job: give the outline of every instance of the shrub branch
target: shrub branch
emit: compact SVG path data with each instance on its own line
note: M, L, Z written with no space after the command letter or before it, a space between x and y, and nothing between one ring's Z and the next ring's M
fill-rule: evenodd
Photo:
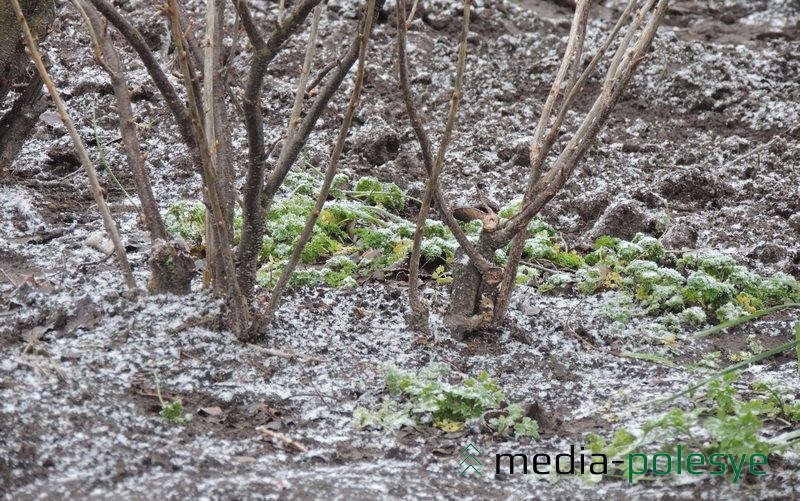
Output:
M354 85L349 102L331 157L318 197L289 260L272 291L269 303L265 314L267 323L279 306L282 293L300 259L303 250L310 239L315 225L327 199L329 191L339 166L339 162L360 96L364 79L366 54L374 16L376 0L369 0L360 37L358 62ZM304 90L301 84L298 88L298 94Z
M120 237L116 223L113 218L105 201L95 170L83 141L77 131L55 86L46 69L32 33L20 6L18 0L10 0L24 35L26 45L41 78L45 84L53 100L58 114L68 131L74 146L86 172L93 195L104 224L106 231L113 243L118 262L121 269L128 288L135 289L136 284L128 258Z
M269 64L276 55L282 45L299 27L311 11L322 0L303 0L287 17L283 19L269 38L265 40L253 21L249 8L245 0L236 0L235 5L247 37L254 49L243 100L244 120L248 143L248 163L243 194L243 217L244 223L237 256L237 278L244 293L251 298L255 281L256 263L263 236L266 213L261 202L264 184L267 155L265 149L263 122L260 103L263 83ZM308 137L301 134L303 141Z
M220 281L223 289L229 292L228 303L233 317L229 323L231 329L242 341L247 339L250 327L250 318L248 304L238 285L232 251L228 242L232 242L231 229L226 221L220 187L215 164L216 160L209 148L204 123L203 107L200 97L201 92L196 73L193 67L177 12L177 0L170 0L166 12L169 18L171 31L176 47L177 56L185 81L192 127L201 155L201 176L203 180L204 192L207 197L210 211L215 221L213 226L216 236L219 263L222 268L222 274L213 278Z
M451 97L450 106L444 129L435 160L429 170L429 175L421 207L418 216L409 267L409 296L412 309L419 314L424 314L425 310L419 298L418 288L419 266L421 250L421 243L428 214L433 197L438 187L438 179L443 168L444 158L450 141L457 117L458 108L461 97L461 90L466 63L467 37L469 26L472 0L464 0L463 19L453 92ZM403 91L407 109L411 108L410 117L416 117L415 131L420 139L418 130L422 130L422 126L417 115L413 114L413 104L409 106L411 98L410 92ZM405 8L404 2L402 5L403 15L398 14L398 36L404 30ZM404 44L398 43L398 52L402 69L406 61L401 54L405 55ZM474 259L476 266L480 265L487 266L486 260L481 258L475 251L476 259ZM407 73L405 79L401 78L401 85L409 90ZM423 151L426 146L430 149L430 141L420 140ZM448 212L443 200L440 206L442 213ZM470 249L474 250L470 244L464 250ZM423 152L423 159L427 155ZM426 158L431 158L429 153Z
M406 110L419 144L423 159L423 163L429 176L432 172L434 167L434 160L432 152L432 145L428 134L417 111L409 79L409 69L406 43L405 0L398 0L397 7L398 54L399 82ZM488 272L493 265L481 255L468 239L449 209L449 204L442 192L438 178L434 186L433 198L440 211L443 220L463 250L482 273ZM410 275L410 302L413 310L417 312L423 311L415 285L416 281ZM418 276L418 265L416 265L416 275Z
M506 274L495 310L495 324L503 321L513 287L528 223L559 191L593 143L596 136L619 99L638 65L645 57L667 8L668 0L659 0L655 6L656 0L649 0L636 13L611 61L600 93L578 129L545 175L533 171L531 175L536 177L536 181L526 195L531 194L519 213L493 235L495 244L504 244L511 240L512 247L505 270ZM653 12L632 47L628 50L635 35L642 26L646 13ZM540 126L537 131L532 148L538 144ZM621 17L627 17L630 7L630 3ZM566 50L565 60L570 57L570 51ZM574 28L571 37L577 35ZM539 154L546 156L546 150ZM576 10L576 21L579 19Z
M120 125L120 129L125 155L132 173L141 204L145 223L152 241L169 239L154 196L142 153L131 106L131 101L126 77L118 54L99 14L93 5L84 0L74 0L73 3L83 18L95 50L95 59L109 76L115 95Z

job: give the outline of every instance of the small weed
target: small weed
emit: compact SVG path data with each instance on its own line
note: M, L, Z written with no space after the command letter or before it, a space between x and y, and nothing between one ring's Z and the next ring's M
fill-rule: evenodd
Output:
M157 395L160 401L161 409L160 415L167 420L178 425L186 425L192 420L192 415L183 413L184 408L180 399L175 400L171 402L167 402L162 396L160 385L160 381L157 372L153 373L156 385Z
M432 274L432 277L439 285L452 283L453 280L452 273L445 268L444 265L439 265Z
M508 430L513 430L514 435L521 437L539 438L539 427L537 422L529 417L525 416L522 406L518 404L512 404L505 407L506 414L490 420L489 423L498 433L502 434Z

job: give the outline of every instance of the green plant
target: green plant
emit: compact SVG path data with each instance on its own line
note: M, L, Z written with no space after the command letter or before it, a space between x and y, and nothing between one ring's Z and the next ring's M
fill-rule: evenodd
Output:
M163 397L161 392L160 381L157 372L154 371L154 376L158 398L161 406L160 416L173 423L180 425L186 425L192 420L192 415L183 413L184 408L180 399L177 399L171 402L167 402Z
M405 206L406 196L404 192L394 183L383 183L373 177L366 176L360 179L356 182L353 190L353 196L358 199L364 200L370 204L383 206L389 209L396 211L402 210Z
M589 434L589 447L592 453L603 453L610 457L623 459L629 454L651 451L670 454L673 462L677 462L676 447L682 445L707 456L714 453L724 454L726 463L745 454L772 454L799 447L792 432L769 439L767 426L782 426L781 418L796 423L800 415L800 405L795 404L790 390L780 388L769 382L758 382L751 387L755 394L748 398L735 388L739 377L739 372L727 372L710 382L706 391L694 395L688 408L675 408L659 417L645 422L639 431L618 429L610 442L595 434ZM618 471L627 478L628 461L622 461ZM738 481L738 475L733 468L727 468L725 473L737 475L734 481ZM687 455L684 451L681 460L686 461ZM643 463L633 465L641 470Z
M415 374L389 366L382 367L389 397L384 400L380 409L373 411L360 407L354 411L354 426L361 427L395 428L406 425L431 425L447 431L453 431L462 428L465 423L478 419L485 411L501 408L505 398L497 382L483 370L477 377L467 377L459 383L450 383L447 379L450 375L450 368L444 363L432 363ZM495 428L499 430L511 427L517 436L538 437L538 425L528 417L524 416L520 405L510 405L505 408L505 415Z
M800 301L800 281L781 273L763 277L746 269L729 256L717 252L689 253L677 258L665 253L662 244L654 237L639 233L630 241L608 236L598 236L591 252L584 255L565 249L566 245L553 226L535 217L529 224L522 256L525 260L517 269L515 284L536 287L541 294L574 289L585 295L613 291L598 313L615 322L614 329L624 329L632 318L647 315L659 317L643 329L651 339L673 345L682 329L691 329L715 322L725 323L767 309ZM361 178L353 184L346 175L339 174L301 256L301 264L289 280L289 287L327 285L333 287L354 286L372 276L374 272L400 265L410 255L415 228L399 214L408 197L394 185L369 177ZM289 171L283 192L272 205L263 237L256 282L265 287L273 287L292 253L321 186L321 172L306 162L306 169ZM449 229L439 221L428 220L424 226L421 255L437 284L446 285L452 282L453 259L458 244ZM181 236L198 251L202 251L205 226L205 207L201 202L179 201L169 207L165 220L170 233ZM482 229L482 221L476 220L460 224L468 239L475 244ZM502 217L511 217L520 208L518 199L498 211ZM506 265L508 248L497 248L494 254L494 264ZM234 213L234 239L240 238L242 224L241 213ZM744 360L754 351L734 356Z
M489 423L497 432L502 434L511 428L516 436L521 437L539 438L539 427L537 422L529 417L523 415L523 407L517 403L506 406L505 413L495 418L490 419Z
M447 270L444 265L440 265L433 271L432 278L439 284L447 284L452 283L452 273Z

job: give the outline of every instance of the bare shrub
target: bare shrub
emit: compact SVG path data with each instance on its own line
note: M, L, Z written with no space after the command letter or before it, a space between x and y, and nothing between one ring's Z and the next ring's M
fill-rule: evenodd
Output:
M459 240L461 246L454 259L453 282L446 322L456 336L491 325L501 324L504 320L515 283L528 225L536 214L559 192L589 149L640 63L644 60L668 5L668 0L647 0L637 9L637 0L630 0L604 45L582 72L584 43L590 0L577 0L575 12L562 61L534 132L530 150L530 168L520 211L509 220L501 220L478 191L477 198L485 209L465 208L450 208L441 195L438 180L460 93L460 85L466 41L463 34L468 28L471 0L465 0L462 35L453 96L443 139L435 163L432 159L430 142L415 112L408 79L407 59L405 55L405 1L398 0L398 52L400 63L400 84L412 124L419 140L428 175L425 197L417 228L418 238L431 198L435 196L446 223L458 235L449 221L453 213L466 220L481 219L483 226L477 245ZM593 104L565 147L552 164L545 167L546 160L562 128L564 119L592 73L623 27L626 27L616 50L611 57L608 70ZM414 322L425 327L424 310L419 301L416 284L419 256L417 251L412 257L410 280L410 302L420 320ZM496 250L511 244L508 259L502 271L491 265Z
M272 296L266 316L252 305L257 262L267 216L274 198L321 115L338 90L356 60L360 58L359 75L331 162L328 177L335 173L360 92L367 42L379 2L369 1L349 45L336 63L323 69L313 83L319 90L310 102L306 93L316 39L314 34L323 8L322 0L302 0L286 13L282 8L274 29L265 33L256 23L245 0L225 1L207 0L204 37L199 42L191 36L187 19L176 0L170 0L160 8L168 20L183 85L182 90L175 87L136 27L107 0L73 0L92 39L96 61L108 73L116 97L125 154L141 201L145 224L154 244L150 262L152 276L149 287L155 292L187 293L194 271L193 261L178 242L170 242L152 190L133 120L125 71L108 30L109 24L115 28L140 58L171 112L195 166L199 166L206 209L206 248L208 279L215 293L226 301L228 308L227 326L243 341L261 333L279 303L281 291L294 266L289 265ZM269 65L316 7L312 35L309 39L305 65L297 86L297 96L292 110L273 110L289 115L289 127L275 161L271 161L264 140L264 120L261 107L262 88ZM240 27L253 49L242 106L242 124L247 134L248 148L245 180L241 201L244 223L238 248L234 248L233 215L237 197L234 160L231 151L232 118L228 112L228 103L236 101L225 78L232 58L224 57L222 49L225 14L237 16L230 37L237 42ZM121 245L117 253L130 286L135 286ZM88 172L92 166L78 136L74 143ZM116 234L116 224L104 213L108 234ZM313 227L319 208L309 218L308 227ZM299 243L295 253L300 254L308 236ZM97 205L106 207L100 193ZM90 175L94 192L96 178ZM56 98L57 92L53 86L50 93ZM324 189L318 204L324 203ZM70 121L64 112L61 119Z
M168 20L183 87L176 89L138 30L107 0L73 0L93 41L96 61L108 73L116 97L125 154L142 204L145 225L153 241L151 290L159 292L187 293L194 272L192 260L178 243L169 240L152 190L132 116L124 69L107 26L113 26L139 57L165 101L201 174L206 216L207 281L228 306L228 327L243 341L262 333L280 302L280 298L325 203L359 98L371 26L382 2L368 0L356 32L336 63L326 66L309 85L317 28L324 6L320 0L300 0L289 12L281 8L273 30L265 32L258 26L245 0L207 0L204 36L198 41L190 34L189 23L177 0L170 0L160 8ZM464 76L472 0L465 0L454 84L443 135L435 150L416 110L406 51L407 12L405 0L397 0L397 48L400 88L407 113L420 146L428 179L417 222L409 269L412 318L416 327L426 329L428 312L417 293L421 242L426 218L434 205L460 245L454 263L451 303L446 321L457 335L504 321L530 221L559 191L584 156L648 50L669 1L647 0L637 9L637 0L630 0L601 50L584 66L583 48L590 0L578 0L563 59L533 135L530 151L530 170L519 213L504 221L477 189L478 207L451 207L439 184L451 135L455 128ZM267 218L277 193L324 110L358 59L356 81L320 192L293 253L272 292L265 313L253 305L256 270ZM261 100L267 69L289 39L315 11L292 110L272 110L287 114L289 125L274 159L265 143L264 119ZM568 143L552 164L545 165L568 111L612 43L619 38L618 46L611 57L600 91ZM236 17L230 37L238 45L240 27L252 49L239 115L227 113L237 101L226 78L232 58L224 56L221 43L226 36L225 14ZM244 183L240 199L244 222L238 247L234 248L233 217L237 194L231 135L233 120L240 115L248 144ZM477 244L471 244L457 220L482 220L482 230ZM510 245L507 262L503 269L493 264L495 251ZM124 274L132 281L123 249L117 251ZM117 230L109 216L104 215L110 235ZM312 101L305 91L312 86L318 90Z

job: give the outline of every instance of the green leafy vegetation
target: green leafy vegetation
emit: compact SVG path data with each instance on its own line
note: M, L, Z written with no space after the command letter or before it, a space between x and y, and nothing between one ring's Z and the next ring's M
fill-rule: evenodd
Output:
M669 331L679 330L683 326L700 326L711 321L726 322L773 306L800 302L800 283L789 275L778 272L769 277L763 277L737 264L733 258L717 252L692 253L677 257L665 252L658 239L638 233L631 242L608 236L598 237L593 251L583 257L583 262L571 276L565 278L564 273L550 275L540 288L540 292L547 292L558 286L573 284L581 293L590 294L602 291L617 291L600 311L602 315L624 324L635 314L635 307L641 308L644 313L661 317L661 325ZM552 258L553 251L558 245L550 240L543 242L539 240L537 244L540 255L565 269L564 263ZM548 242L553 246L551 250L545 250Z
M188 424L192 418L192 414L185 414L181 400L177 399L171 402L166 401L163 397L161 392L160 381L157 373L154 371L154 378L156 385L157 394L161 407L160 416L169 421L175 424L182 425Z
M483 370L477 377L469 377L456 384L449 382L450 370L446 364L436 363L429 365L416 374L403 371L391 366L383 366L385 380L389 395L378 410L370 410L359 406L354 413L354 425L359 428L371 427L393 429L403 426L422 425L431 425L446 431L454 431L460 429L468 422L476 420L486 411L501 408L505 398L497 382ZM504 409L505 413L489 424L500 432L510 429L518 436L538 437L538 424L529 417L523 415L523 408L518 405L509 405Z
M171 235L183 238L188 244L198 245L202 244L205 232L205 206L200 202L194 201L180 200L170 205L164 217L164 222L167 230Z
M506 407L505 413L495 418L490 419L489 423L498 433L502 434L508 431L513 431L514 436L522 437L539 438L539 427L537 422L529 417L524 416L524 410L522 406L518 404L511 404Z
M402 216L408 198L396 184L383 182L371 177L364 177L353 182L343 173L334 178L330 196L321 212L310 239L301 256L301 265L293 274L289 287L324 285L335 286L356 286L359 278L368 278L377 270L385 269L407 258L413 243L414 225ZM256 277L260 285L270 287L275 284L290 256L313 207L321 185L321 176L313 169L295 170L288 175L281 195L276 199L267 218L263 242L259 257L260 267ZM205 208L201 202L179 201L170 206L165 217L165 223L169 232L184 239L198 252L202 252L205 227ZM422 248L423 259L434 269L444 265L437 278L447 279L457 242L441 222L430 220L425 227ZM241 234L241 213L237 209L234 219L234 240ZM465 224L471 238L477 239L481 225Z
M639 233L630 241L608 236L597 237L592 251L584 255L569 249L554 227L535 218L528 226L529 237L524 244L523 261L516 278L516 284L536 287L540 293L560 293L573 288L583 294L616 291L599 313L619 325L626 325L634 316L651 315L659 318L650 331L677 332L683 328L728 321L781 304L800 302L800 282L782 272L765 278L739 265L732 257L716 252L694 253L677 256L666 252L658 239ZM407 259L412 246L415 225L402 215L409 197L396 185L380 181L372 177L363 177L353 182L345 174L337 174L330 197L320 215L309 242L302 254L302 265L294 272L289 285L293 287L325 284L332 287L353 286L372 277L377 270L387 270ZM257 278L261 286L272 287L285 266L312 209L321 184L321 174L313 168L291 171L286 180L284 191L273 205L267 219ZM428 220L425 226L421 250L423 261L438 284L450 284L452 259L459 244L440 221ZM202 249L206 210L200 202L178 201L168 208L165 220L169 233L181 236L196 249ZM481 221L471 221L462 225L469 239L476 241L481 229ZM519 211L521 201L516 199L498 212L503 217L511 217ZM234 217L234 238L241 233L241 215L238 210ZM494 257L497 264L505 263L505 249L499 249Z
M603 453L612 458L626 459L627 455L651 451L670 454L674 464L678 459L676 448L680 444L685 449L682 455L683 467L689 452L698 452L707 455L718 453L726 455L724 461L730 461L729 457L739 457L743 455L780 453L800 446L792 433L769 437L765 433L765 426L771 424L781 428L787 426L795 430L800 424L800 402L796 401L793 391L772 381L756 381L747 392L747 397L738 388L739 373L734 371L725 374L709 383L705 391L693 396L689 409L676 408L657 418L647 421L637 432L624 429L617 430L610 442L593 433L589 438L589 448L592 453ZM628 477L628 462L624 461L619 468L622 476ZM733 471L729 464L725 474L729 474ZM640 462L635 468L643 468Z

